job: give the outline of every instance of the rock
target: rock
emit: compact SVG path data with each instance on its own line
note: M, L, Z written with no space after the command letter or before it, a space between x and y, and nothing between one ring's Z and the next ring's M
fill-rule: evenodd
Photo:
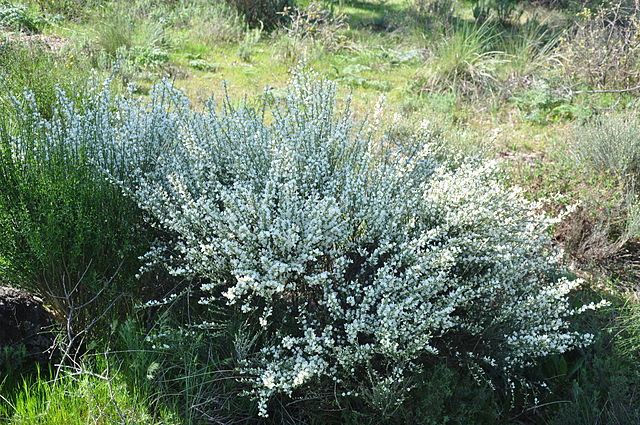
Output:
M41 362L47 360L54 341L54 335L51 331L54 322L51 313L43 307L42 302L31 294L15 289L0 286L0 367L19 367L18 363L31 362Z

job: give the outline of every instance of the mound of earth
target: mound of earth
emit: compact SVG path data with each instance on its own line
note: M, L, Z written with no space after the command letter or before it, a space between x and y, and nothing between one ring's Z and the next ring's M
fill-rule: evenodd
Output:
M51 330L53 323L52 315L42 304L41 300L26 292L6 287L0 287L0 368L3 362L19 363L23 361L44 361L49 358L49 353L54 343L54 336ZM16 366L15 364L4 364L9 367Z

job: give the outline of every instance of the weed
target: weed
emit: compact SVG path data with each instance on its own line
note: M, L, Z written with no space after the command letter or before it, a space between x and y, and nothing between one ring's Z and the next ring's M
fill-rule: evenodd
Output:
M200 58L197 58L189 60L189 66L195 69L202 71L211 72L217 72L220 68L220 64L211 62Z
M546 82L542 81L538 81L533 87L516 96L511 99L516 105L525 115L525 119L538 124L544 124L561 120L573 119L579 116L583 116L587 113L579 107L572 104L570 98L557 91L552 90Z
M428 66L424 89L448 89L462 93L475 93L489 89L491 84L495 82L498 64L504 62L504 52L492 50L492 43L499 35L495 26L485 23L479 25L465 23L451 33L436 49L434 58Z
M258 44L262 35L262 31L258 29L254 29L246 32L245 37L238 47L238 55L240 59L246 62L250 62L252 57L255 53Z

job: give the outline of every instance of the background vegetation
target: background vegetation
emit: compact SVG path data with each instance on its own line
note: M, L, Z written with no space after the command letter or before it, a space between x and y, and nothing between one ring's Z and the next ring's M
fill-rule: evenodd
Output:
M638 305L640 210L637 185L640 141L638 51L640 7L634 0L615 1L415 0L347 0L318 2L269 0L172 0L158 1L0 0L0 283L39 293L61 322L60 351L68 356L38 369L16 361L19 353L0 352L0 421L18 424L115 423L260 423L255 403L243 393L248 387L236 381L235 363L254 342L244 322L225 317L228 326L206 336L188 337L168 331L184 323L199 323L202 308L189 302L189 282L153 268L140 274L141 259L158 235L134 204L93 168L86 153L94 139L88 134L78 146L47 143L30 117L15 112L25 88L33 93L32 112L45 118L65 120L54 108L59 91L65 90L77 105L87 105L89 80L110 77L112 92L146 96L154 83L167 76L201 108L210 94L245 99L250 106L282 99L290 71L300 63L337 83L359 117L367 117L382 94L386 100L383 126L391 139L403 140L427 125L449 155L481 156L499 159L509 183L523 187L530 198L543 201L551 214L575 204L574 211L553 228L555 241L566 250L565 261L571 272L589 282L573 300L577 304L606 298L612 306L583 315L575 326L596 336L594 345L549 357L525 371L529 380L546 383L543 389L496 381L491 388L466 366L441 359L424 368L411 384L413 389L398 409L385 409L388 394L372 392L335 406L322 388L306 398L280 396L271 405L269 423L350 424L402 423L429 424L627 424L640 423L639 395L640 313ZM186 294L162 306L140 306L173 293Z

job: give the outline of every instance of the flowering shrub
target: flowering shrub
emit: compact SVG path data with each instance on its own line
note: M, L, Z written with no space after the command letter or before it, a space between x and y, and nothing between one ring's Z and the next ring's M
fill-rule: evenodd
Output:
M174 274L203 278L201 303L215 305L223 298L229 306L237 306L265 337L260 351L244 360L242 370L259 400L261 414L265 415L268 398L277 393L289 394L305 385L326 378L347 392L358 391L357 378L367 371L380 377L379 381L393 385L431 356L442 355L471 360L496 370L511 371L541 356L562 352L589 341L590 336L571 332L567 319L578 312L567 303L567 295L576 284L558 274L559 253L554 250L546 230L550 223L515 189L507 189L500 183L495 163L467 164L452 168L436 161L431 144L420 138L399 145L373 139L374 129L353 122L348 111L336 113L334 86L305 75L294 78L285 102L268 113L225 103L221 109L210 103L207 113L185 111L173 146L160 152L155 167L128 188L140 206L176 238L170 247Z
M568 319L583 309L570 308L566 296L576 284L558 274L559 253L554 250L546 228L553 222L537 214L537 206L526 200L518 190L503 187L495 163L441 163L428 132L404 142L376 138L376 126L356 123L348 110L337 112L334 85L308 74L295 76L286 98L262 109L209 102L204 112L193 109L183 93L162 85L152 91L150 103L102 92L90 93L91 107L68 107L61 111L73 125L59 132L52 123L38 128L70 143L92 137L95 143L82 145L94 163L108 172L167 235L169 241L148 254L159 257L173 274L201 281L199 302L217 312L221 305L239 312L257 335L255 349L243 349L240 370L259 401L260 414L267 415L267 401L276 394L290 394L312 384L329 382L346 395L361 395L382 404L402 398L403 380L435 356L454 358L495 372L510 373L542 356L566 351L591 339L570 330Z

